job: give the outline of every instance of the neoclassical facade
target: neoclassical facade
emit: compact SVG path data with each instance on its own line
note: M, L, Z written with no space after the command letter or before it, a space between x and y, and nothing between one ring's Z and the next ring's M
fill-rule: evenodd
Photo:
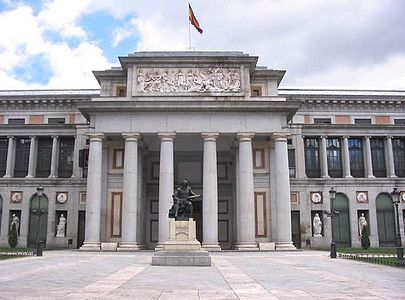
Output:
M195 192L202 195L193 202L198 239L206 250L282 250L306 247L327 248L333 238L339 245L360 247L359 218L363 215L369 224L372 246L386 246L395 244L395 213L390 194L394 187L401 191L399 208L400 230L404 236L405 207L405 91L372 91L280 89L279 85L286 72L257 66L257 57L239 52L138 52L119 58L122 67L93 72L100 85L100 90L20 91L0 91L0 177L0 245L7 245L8 230L13 214L19 218L19 245L32 245L40 238L48 248L74 247L86 250L107 250L130 251L141 249L159 249L168 236L168 214L174 190L182 180L187 179ZM331 203L328 191L333 187L338 192L333 207L341 212L333 225L327 216ZM313 221L316 213L322 224L314 235ZM37 187L44 186L44 196L37 197ZM61 230L61 218L66 220L65 231Z

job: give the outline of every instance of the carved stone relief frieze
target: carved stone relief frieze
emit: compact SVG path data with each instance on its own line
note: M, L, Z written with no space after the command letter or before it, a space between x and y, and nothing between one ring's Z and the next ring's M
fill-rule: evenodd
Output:
M137 93L202 93L206 92L219 93L236 93L241 92L241 76L239 68L211 67L205 68L137 68Z

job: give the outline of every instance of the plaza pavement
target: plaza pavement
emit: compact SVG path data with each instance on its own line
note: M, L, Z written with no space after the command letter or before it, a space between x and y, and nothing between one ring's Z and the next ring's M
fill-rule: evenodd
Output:
M405 299L405 269L371 264L341 259L330 260L327 252L314 251L280 252L224 252L212 254L213 265L209 267L175 267L151 266L152 252L122 253L86 253L75 251L45 251L43 257L31 257L0 261L0 299L140 299L144 300L153 299L284 299Z

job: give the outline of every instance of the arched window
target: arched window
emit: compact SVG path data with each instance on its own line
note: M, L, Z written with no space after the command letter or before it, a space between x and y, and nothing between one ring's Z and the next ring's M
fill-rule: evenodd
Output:
M394 208L392 200L389 194L383 193L378 195L376 200L377 220L379 243L380 246L395 246L395 233L394 212Z
M39 197L35 194L31 197L30 210L29 230L28 241L28 246L34 246L37 240L42 241L44 246L46 245L47 230L48 210L48 199L46 195L41 195L43 196Z
M339 211L339 215L336 216L333 221L333 239L336 244L341 247L351 247L351 233L350 229L349 208L349 203L348 199L346 195L342 193L337 193L334 201L333 206L334 211Z

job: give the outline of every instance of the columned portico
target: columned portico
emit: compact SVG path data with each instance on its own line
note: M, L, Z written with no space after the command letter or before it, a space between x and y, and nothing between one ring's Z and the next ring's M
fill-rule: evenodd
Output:
M139 133L125 133L121 135L125 138L125 153L123 177L123 199L122 222L122 239L117 250L131 251L140 249L137 240L137 225L138 195L138 145Z
M275 185L276 207L276 221L277 225L276 248L278 250L294 250L295 248L292 243L291 220L290 188L288 160L287 139L284 135L274 135L275 159Z
M156 246L156 250L163 250L163 243L168 239L169 229L169 222L168 213L172 203L171 199L172 199L174 179L174 167L173 142L175 135L174 131L167 133L159 133L158 135L161 141L160 146L160 154L159 187L159 234L158 232L159 240Z
M221 249L218 243L218 199L217 166L217 153L216 140L219 134L217 133L202 133L202 138L204 139L203 162L203 241L202 245L206 250L213 251L217 251Z
M83 245L80 249L83 250L100 250L100 221L101 209L102 187L102 148L104 135L101 133L95 133L93 134L89 134L90 141L87 184L87 191L88 191L86 203L86 218L85 237L85 241Z
M257 244L255 240L255 228L254 205L254 195L252 149L252 139L255 133L238 133L237 138L239 143L238 160L238 180L237 184L239 188L238 191L239 191L237 199L237 241L234 247L238 250L257 250Z

